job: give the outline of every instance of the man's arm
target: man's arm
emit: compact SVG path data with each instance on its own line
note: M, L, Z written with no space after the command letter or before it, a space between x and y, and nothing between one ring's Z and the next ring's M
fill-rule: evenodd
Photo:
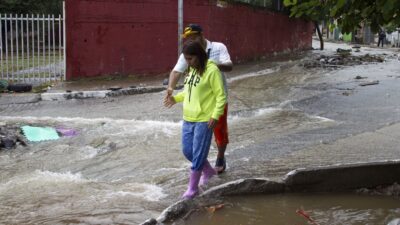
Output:
M167 96L170 95L172 95L173 91L175 88L181 76L187 68L188 66L186 61L184 58L183 54L180 54L177 63L170 73L169 78L168 86L167 91Z
M170 73L169 78L168 88L167 91L167 95L172 95L173 91L175 88L182 74L183 73L181 73L177 71L172 70Z
M218 67L220 71L224 72L228 72L232 71L233 67L233 64L231 63L227 63L223 64L219 64Z
M182 73L172 70L170 73L169 78L169 82L166 95L163 102L164 106L168 107L169 108L176 103L173 98L172 95L177 83L179 80Z
M218 67L220 71L224 72L228 72L232 71L233 67L233 64L230 58L230 56L226 46L222 43L219 46L219 52L220 50L219 59L220 64L217 64Z

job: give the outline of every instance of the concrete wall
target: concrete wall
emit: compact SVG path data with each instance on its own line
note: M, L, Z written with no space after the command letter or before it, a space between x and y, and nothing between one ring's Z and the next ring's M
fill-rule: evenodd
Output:
M172 68L177 58L178 38L178 19L177 0L149 0L145 1L135 0L67 0L66 5L66 32L67 50L66 54L67 68L66 79L104 75L127 75L132 74L139 75L166 73ZM191 23L198 23L203 26L207 38L214 41L221 41L226 44L234 62L245 61L276 52L299 49L306 49L311 48L312 24L301 20L290 19L284 14L269 12L263 9L257 9L244 5L235 4L224 7L218 7L216 1L202 0L184 1L184 25Z

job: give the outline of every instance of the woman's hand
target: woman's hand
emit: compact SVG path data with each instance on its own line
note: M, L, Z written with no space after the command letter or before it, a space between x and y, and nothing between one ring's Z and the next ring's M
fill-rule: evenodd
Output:
M211 118L208 123L208 128L210 129L214 129L217 124L218 120L217 120L213 118Z
M173 95L168 93L166 97L165 96L164 101L163 103L165 107L169 108L173 106L175 103L176 105L176 102L172 96Z

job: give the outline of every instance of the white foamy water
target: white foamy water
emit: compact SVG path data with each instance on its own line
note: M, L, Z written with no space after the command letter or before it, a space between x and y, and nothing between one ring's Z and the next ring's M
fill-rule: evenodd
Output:
M138 198L142 198L148 201L155 202L156 202L168 196L164 193L162 188L158 186L150 184L128 183L129 184L125 184L123 190L113 191L107 192L105 196L105 198L110 198L121 197L132 196Z
M229 78L227 80L228 82L232 82L235 81L249 78L254 77L268 75L279 71L281 69L279 68L269 68L267 69L266 69L255 72L248 73L240 75L235 77Z
M19 117L1 116L0 120L6 122L14 123L19 122L17 123L36 124L34 123L42 124L46 124L51 126L51 124L56 124L57 127L60 123L65 127L73 128L73 127L96 126L100 126L104 129L108 129L114 131L109 134L116 136L139 133L145 131L154 131L161 132L168 136L176 135L177 131L179 131L182 124L182 122L146 120L136 120L104 118L86 118L76 117L72 118L62 117Z
M15 122L38 123L67 123L87 125L92 125L104 123L125 124L133 124L139 127L150 127L171 126L176 127L181 126L181 122L166 121L144 120L139 120L131 119L133 120L123 119L101 118L89 118L75 117L71 118L67 117L29 117L31 116L24 117L0 116L0 120L7 122Z
M251 110L241 113L234 115L229 115L228 118L228 122L236 122L245 119L251 118L268 115L271 115L283 109L280 108L270 107L266 108L259 109L253 110Z
M319 116L308 116L313 119L320 120L322 122L334 122L336 121L328 118L327 118Z
M12 177L12 179L5 183L0 183L0 191L10 190L18 186L22 186L34 184L40 184L61 183L65 182L66 183L81 183L92 182L93 180L84 179L80 173L74 174L70 172L60 173L48 171L35 170L34 172Z
M13 190L23 190L28 189L40 191L41 187L46 187L46 189L52 186L56 187L63 184L66 185L79 185L75 187L81 187L83 185L92 183L95 187L97 183L103 183L93 179L87 179L83 177L81 173L72 173L68 171L63 173L57 172L36 170L34 172L14 177L6 183L0 183L0 192L9 192ZM104 187L109 187L113 190L107 190L97 189L98 195L103 195L107 198L123 197L128 195L134 197L143 199L149 201L158 201L161 199L166 197L167 195L163 193L163 189L160 187L152 184L142 183L126 183L112 182L110 187L109 185ZM75 188L66 189L67 193Z

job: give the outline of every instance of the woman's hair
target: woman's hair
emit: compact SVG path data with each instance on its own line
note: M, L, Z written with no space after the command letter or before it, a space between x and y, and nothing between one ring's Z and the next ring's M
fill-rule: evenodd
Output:
M183 48L182 53L186 55L196 56L199 62L199 68L194 68L198 73L201 76L205 70L206 65L208 58L208 57L205 51L201 45L198 41L188 41L184 44Z

